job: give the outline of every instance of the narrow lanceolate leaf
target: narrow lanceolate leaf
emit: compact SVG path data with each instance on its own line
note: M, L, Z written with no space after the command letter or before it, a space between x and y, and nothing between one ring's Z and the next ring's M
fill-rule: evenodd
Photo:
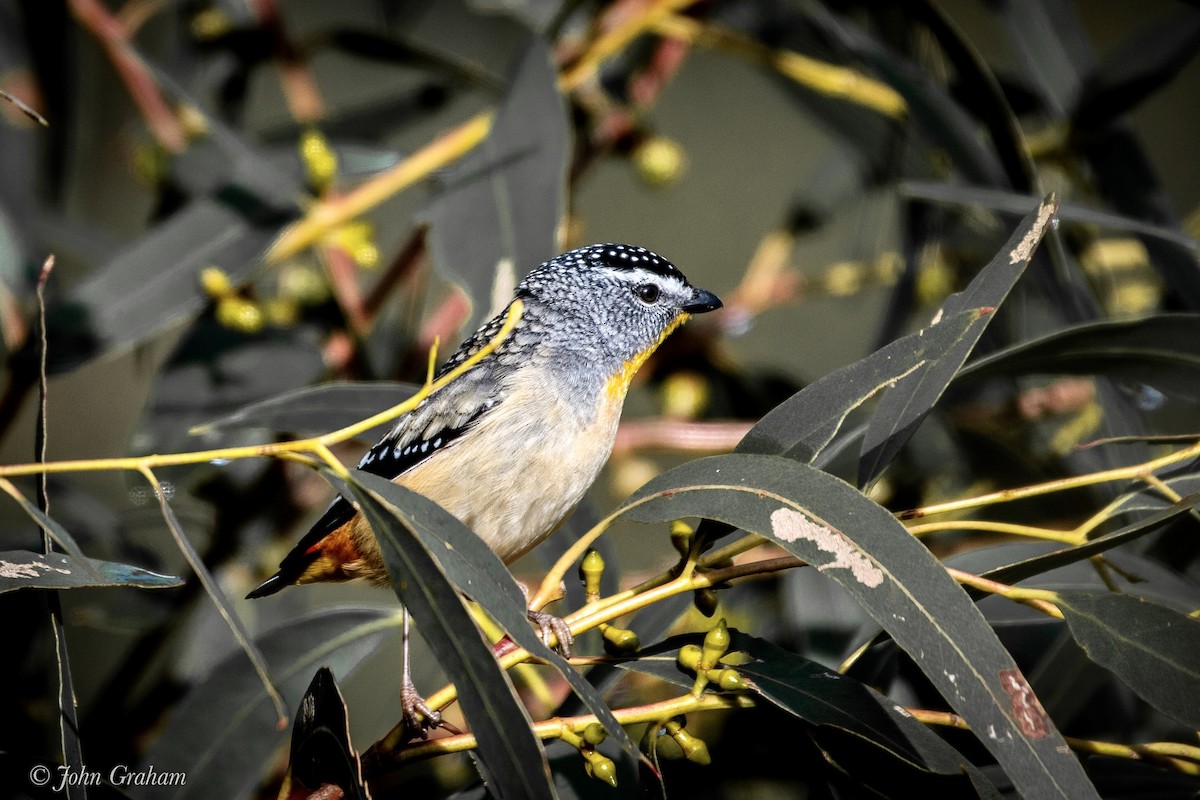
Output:
M551 798L555 796L544 750L532 731L532 721L472 619L459 594L420 537L412 534L398 508L363 482L350 481L349 488L378 539L391 582L398 597L412 613L436 658L455 684L463 711L478 742L477 760L490 791L498 798Z
M730 629L731 639L729 664L752 681L751 690L785 711L811 725L835 728L876 746L917 769L943 775L962 775L969 772L983 786L989 782L971 762L936 734L890 700L864 684L761 639ZM684 644L701 645L701 634L687 634L644 649L639 656L617 665L620 669L647 673L689 689L694 685L694 676L678 667L678 652Z
M132 565L86 558L86 566L74 556L61 553L42 554L29 551L0 551L0 593L28 588L53 589L122 586L150 589L175 587L184 584L183 579L174 576L162 575Z
M879 403L864 435L859 465L858 485L864 487L872 483L891 462L941 396L980 338L989 320L990 315L938 357L928 361L918 371L885 394ZM938 315L957 314L976 308L996 308L1003 302L1029 263L1037 246L1055 218L1058 202L1053 194L1023 220L998 255L976 275L967 288L947 299Z
M892 515L847 484L812 467L785 458L736 454L696 460L669 471L648 483L625 504L626 516L642 522L659 522L693 516L716 520L766 537L836 580L905 650L1006 771L1019 792L1028 797L1097 797L1095 790L1051 720L1042 709L1023 675L977 608L936 559Z
M277 715L256 672L239 650L220 663L205 681L191 690L169 716L166 726L145 755L142 771L152 765L157 774L185 774L187 782L167 792L172 798L248 798L274 764L273 754L287 741L287 734L277 728ZM399 635L399 613L394 609L364 608L334 608L295 619L255 640L267 661L289 708L297 709L312 675L320 666L327 666L344 681L370 655L378 650L385 636ZM165 796L162 787L129 787L132 797L159 800Z
M1089 540L1084 544L1037 556L990 570L981 576L988 579L1009 585L1045 572L1090 558L1121 545L1126 544L1151 532L1168 522L1200 505L1200 493L1195 493L1166 508L1144 516L1134 522L1119 529ZM968 590L970 594L975 594L974 590Z
M200 269L215 264L231 275L235 283L248 276L259 265L259 258L281 227L298 213L295 209L268 210L245 207L251 198L197 198L99 267L51 306L48 317L49 341L47 368L51 374L63 372L100 356L135 345L196 314L209 302L198 283Z
M571 136L565 103L557 85L557 73L547 44L534 36L518 63L487 139L452 171L423 214L430 223L429 244L436 265L467 291L473 303L473 323L494 312L496 298L508 299L517 281L529 270L556 254L556 232L565 210L567 164Z
M1148 385L1162 392L1195 402L1200 401L1200 313L1158 314L1140 319L1097 322L1073 326L1037 339L1004 349L971 364L959 374L962 380L976 380L1000 375L1053 374L1097 375Z
M317 670L300 704L292 734L289 767L293 778L314 791L326 785L337 786L350 800L370 800L371 795L363 780L360 757L351 741L347 707L332 672L328 667L323 666Z
M1134 595L1109 592L1058 592L1057 606L1062 610L1072 635L1092 660L1110 670L1142 698L1160 711L1193 729L1200 728L1200 621L1182 612Z
M609 733L632 758L641 758L640 752L594 686L544 643L527 619L525 598L505 565L483 541L454 516L423 496L375 475L359 471L354 474L360 482L386 500L409 529L419 537L453 583L466 592L503 627L518 645L558 669L590 712L604 724Z
M1022 216L1037 199L1033 196L1005 189L942 182L910 180L900 183L899 191L905 197L956 206L976 206L1014 216ZM1192 249L1200 248L1200 242L1178 229L1162 225L1155 225L1136 218L1088 205L1062 201L1057 212L1058 219L1065 223L1080 223L1117 231L1124 231L1155 238Z
M973 329L982 326L988 314L985 309L973 309L958 314L946 315L925 329L901 338L860 360L830 374L807 386L760 419L737 446L735 452L785 456L811 464L836 436L848 415L880 391L903 380L953 347L954 343L970 336Z
M287 392L242 407L234 412L192 429L191 434L202 435L249 429L264 429L304 436L318 435L351 425L401 402L416 392L418 388L412 384L393 382L365 382L361 383L330 383Z

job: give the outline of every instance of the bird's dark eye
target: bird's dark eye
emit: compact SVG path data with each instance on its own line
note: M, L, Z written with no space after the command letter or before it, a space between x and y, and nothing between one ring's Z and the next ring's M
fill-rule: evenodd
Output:
M639 298L647 304L653 304L660 298L660 290L658 286L652 283L645 283L637 286L634 291Z

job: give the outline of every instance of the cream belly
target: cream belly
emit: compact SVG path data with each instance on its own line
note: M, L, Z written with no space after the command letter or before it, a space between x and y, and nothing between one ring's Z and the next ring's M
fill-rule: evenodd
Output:
M623 381L614 392L600 387L604 402L563 397L544 379L542 370L525 369L509 385L504 399L461 438L397 478L396 482L431 499L480 536L506 564L518 559L546 538L575 509L611 454L627 385ZM338 569L343 578L363 578L381 585L389 580L376 539L364 517L356 514L347 531L357 558L340 562ZM591 418L580 418L577 408L598 408Z
M593 420L580 420L568 403L543 386L513 387L508 399L471 432L472 452L480 456L471 460L451 457L430 459L399 478L397 482L432 499L479 535L506 564L520 557L542 541L564 520L581 500L610 455L620 415L620 403L612 404L612 413L597 414Z

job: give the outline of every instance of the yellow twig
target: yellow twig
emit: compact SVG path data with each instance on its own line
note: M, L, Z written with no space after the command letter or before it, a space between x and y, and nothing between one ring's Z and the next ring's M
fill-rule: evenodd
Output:
M1200 748L1176 742L1159 742L1131 745L1069 737L1064 737L1070 747L1080 752L1136 760L1151 759L1166 763L1178 771L1193 775L1200 775ZM906 708L907 712L916 719L927 725L936 725L970 731L969 725L959 715L949 712L912 708Z
M1055 618L1062 619L1064 614L1053 604L1058 597L1056 593L1048 590L1031 589L1015 587L946 566L947 573L960 583L1025 604Z
M913 525L909 527L910 533L918 537L937 532L958 530L967 531L984 531L1075 544L1079 544L1079 536L1073 531L1062 531L1018 524L980 520L962 520L960 521L936 522Z
M614 714L620 724L625 725L654 722L679 715L703 711L753 707L756 703L752 696L744 694L733 695L706 693L696 697L689 693L675 698L627 709L614 710ZM393 757L394 763L399 764L449 753L466 751L476 748L475 737L470 732L413 744L396 751ZM598 721L595 716L586 715L566 718L556 717L534 723L533 728L535 735L542 739L560 738L563 730L580 733L589 725Z
M1148 481L1156 470L1200 455L1200 442L1191 446L1145 463L1060 479L1024 487L1003 490L979 496L922 507L899 513L899 517L905 520L922 518L928 516L1001 503L1119 480L1137 480Z
M689 42L733 53L754 62L771 68L788 78L820 94L848 101L895 119L901 119L907 115L907 104L903 97L889 85L850 68L818 60L790 50L777 50L725 28L676 14L672 14L656 22L654 28L659 33Z
M400 404L350 426L316 437L277 443L170 454L10 465L0 465L0 477L54 473L111 470L131 470L140 471L162 467L255 457L289 457L304 453L315 454L345 478L350 475L329 450L329 446L345 441L416 408L427 398L475 366L488 355L509 335L524 311L523 301L516 300L510 305L505 322L495 337L469 358L436 381L426 384L416 393Z

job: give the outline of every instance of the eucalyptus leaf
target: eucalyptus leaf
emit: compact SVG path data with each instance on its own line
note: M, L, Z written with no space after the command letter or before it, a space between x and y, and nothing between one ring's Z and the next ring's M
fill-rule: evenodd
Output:
M146 589L170 588L183 585L184 580L175 576L163 575L131 565L88 558L85 565L80 564L75 556L61 553L42 554L29 551L0 551L0 593L29 588L54 589L125 586Z
M859 487L868 487L891 462L944 392L982 335L991 315L986 315L980 324L971 328L968 334L956 340L950 349L929 360L912 375L892 388L882 397L868 425L861 447L858 480ZM1029 264L1036 248L1053 223L1058 204L1057 197L1050 195L1020 223L1000 252L977 274L965 290L948 297L938 315L965 313L972 309L995 309L1004 301Z
M340 788L346 797L356 800L370 800L371 795L363 780L360 758L350 739L348 712L342 695L331 670L323 666L318 669L301 701L292 732L289 768L293 777L311 789L316 790L327 784Z
M959 380L976 380L1003 375L1055 374L1098 375L1128 382L1137 382L1193 402L1200 402L1200 313L1165 313L1132 320L1103 321L1073 326L1037 339L1006 348L968 365L959 375Z
M1072 634L1093 661L1109 669L1141 697L1160 711L1192 729L1200 728L1200 621L1182 612L1134 595L1114 592L1058 592L1054 603L1063 613Z
M231 413L193 428L191 434L204 435L251 429L263 429L300 436L316 436L354 424L403 401L420 389L413 383L381 382L330 383L290 391L246 405ZM380 439L393 423L386 423L374 429ZM362 435L371 440L372 430Z
M186 695L146 753L142 764L159 772L183 772L187 777L185 785L173 789L173 798L249 798L272 764L272 756L287 740L287 734L276 727L277 718L262 683L240 649L221 662L205 680ZM385 637L399 633L399 613L388 609L341 607L310 614L282 625L255 640L290 708L298 708L312 674L321 666L327 666L344 680L370 655L378 650ZM129 787L132 797L161 798L161 787Z
M1130 36L1096 65L1085 78L1080 95L1072 112L1072 125L1079 130L1096 129L1132 109L1168 83L1200 52L1200 16L1194 8L1178 8L1145 29Z
M277 211L257 207L250 197L197 198L113 257L109 262L96 267L92 274L49 305L47 322L49 339L47 369L51 374L64 372L103 355L137 345L171 326L195 316L210 301L199 285L200 269L214 264L228 273L235 284L245 279L259 266L260 258L283 225L295 217L296 209Z
M734 452L786 456L811 464L835 438L849 414L879 392L911 375L928 361L950 350L955 343L969 337L973 329L984 324L986 312L976 309L944 317L926 328L897 340L864 358L825 376L810 384L763 416L740 441Z
M507 301L517 282L531 269L556 254L556 232L566 208L566 176L570 134L565 103L557 85L557 75L547 43L534 36L529 43L514 72L487 139L446 176L443 185L423 214L430 224L429 245L435 262L450 278L465 288L474 305L469 329L490 313L497 297Z
M837 728L870 743L915 768L943 775L958 775L979 771L969 760L891 700L864 684L762 639L731 629L730 663L738 673L751 680L753 692L792 715L811 725ZM684 644L701 645L701 634L688 634L674 637L643 650L639 657L617 663L620 669L646 673L685 688L693 687L694 677L678 667L678 652ZM988 782L981 773L976 776L985 786Z
M623 508L624 516L640 522L661 522L690 516L716 520L766 537L837 581L904 649L1005 770L1019 791L1030 797L1097 797L1075 756L1035 699L1019 669L976 607L935 558L890 513L841 480L787 458L735 454L695 460L661 474L633 495Z
M409 515L370 486L361 472L348 486L378 540L396 597L411 611L433 653L457 687L459 702L477 740L477 762L491 791L499 798L552 798L554 794L545 753L531 729L532 722L508 678L499 665L468 612L460 596L422 538L413 534L406 519Z
M907 180L900 184L899 191L904 197L957 206L978 206L996 212L1018 216L1025 214L1030 206L1038 200L1035 196L998 188L918 180ZM1150 223L1114 212L1076 202L1061 201L1056 217L1063 222L1098 226L1110 230L1125 231L1155 238L1194 250L1200 248L1200 242L1178 229Z
M637 748L595 688L559 655L546 646L527 619L525 598L508 569L483 541L455 517L424 496L370 473L356 471L355 476L360 483L386 500L407 528L417 535L451 581L477 602L506 630L513 641L540 659L548 662L562 674L590 713L594 714L630 757L637 759L641 757Z

